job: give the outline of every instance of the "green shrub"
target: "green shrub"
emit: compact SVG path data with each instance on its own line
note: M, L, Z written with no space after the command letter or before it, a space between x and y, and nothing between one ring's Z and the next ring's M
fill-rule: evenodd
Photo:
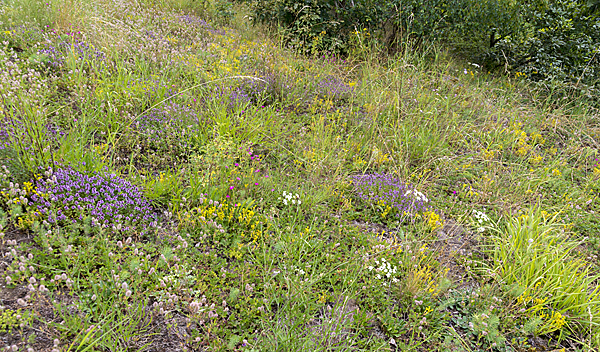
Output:
M530 28L525 35L520 38L507 38L498 43L497 47L493 54L498 64L506 63L512 72L520 72L526 75L530 80L538 82L546 82L557 81L567 83L568 90L578 90L590 95L599 88L594 86L600 77L600 9L577 0L569 1L553 1L547 7L533 12L527 22Z
M364 40L368 39L390 49L402 41L418 45L426 41L445 43L470 61L480 62L488 70L507 72L547 86L552 82L566 83L569 91L578 91L590 97L598 91L595 85L600 76L600 6L597 0L574 0L564 1L552 0L524 1L492 0L479 1L471 0L361 0L345 1L323 0L247 0L253 12L253 20L277 27L284 42L300 52L313 55L324 52L345 54L358 52L353 47L365 45Z
M340 1L326 0L320 1L306 0L302 1L282 0L249 0L253 11L255 21L279 26L283 33L283 39L294 47L304 52L326 51L347 52L349 41L357 30L368 30L378 34L378 38L388 45L400 39L411 39L419 42L425 39L446 39L462 36L464 42L490 43L494 46L500 39L517 34L522 30L522 24L531 8L538 7L519 2L491 0L486 1L460 0L436 0L432 1L418 0L368 0Z

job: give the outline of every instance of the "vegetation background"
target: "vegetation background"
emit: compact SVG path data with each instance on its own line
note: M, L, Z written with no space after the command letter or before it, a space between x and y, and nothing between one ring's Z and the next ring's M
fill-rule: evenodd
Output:
M0 7L0 348L9 351L590 351L600 349L599 233L600 187L598 87L600 38L600 4L596 1L391 1L63 0L5 0Z

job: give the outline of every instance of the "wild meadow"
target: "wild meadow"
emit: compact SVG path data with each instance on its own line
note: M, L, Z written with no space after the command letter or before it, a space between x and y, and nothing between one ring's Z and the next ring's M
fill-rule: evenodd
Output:
M246 6L217 0L199 9L193 1L81 0L10 0L0 4L0 344L1 351L593 351L600 349L600 300L598 252L600 248L600 116L598 110L571 96L558 100L540 95L518 76L491 74L437 46L401 46L395 55L381 55L365 30L356 30L351 55L299 54L284 46L276 34L249 22Z

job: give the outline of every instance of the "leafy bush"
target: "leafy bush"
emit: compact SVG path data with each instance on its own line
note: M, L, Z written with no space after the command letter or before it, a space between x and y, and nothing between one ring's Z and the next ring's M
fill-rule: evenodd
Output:
M259 0L250 0L255 21L273 25L273 19L277 19L277 24L282 28L284 41L304 52L313 53L321 51L347 52L350 39L360 31L367 29L379 34L386 44L390 44L401 37L421 40L425 38L438 39L447 39L455 35L467 36L466 41L487 39L491 35L491 42L496 43L498 39L518 31L523 21L523 11L527 6L518 2L500 1L444 0L427 1L421 0L372 0L340 1L327 0L323 1Z
M303 53L315 55L321 52L333 52L345 54L355 51L352 46L365 45L364 40L369 37L390 48L400 41L407 41L418 44L426 40L446 43L471 61L479 61L488 70L500 70L536 81L556 81L569 83L570 88L578 90L590 96L595 92L594 85L600 74L600 7L596 1L572 0L568 1L542 0L532 2L499 0L476 1L472 0L366 0L342 1L248 0L254 13L254 21L278 26L284 42Z
M493 54L498 64L507 64L511 71L524 73L528 78L534 81L553 81L568 82L571 89L583 90L589 96L594 90L594 85L600 77L600 13L596 7L590 6L579 1L552 1L547 7L532 12L531 17L527 19L528 32L519 38L507 37L500 41Z
M250 0L255 22L271 24L277 23L281 28L284 41L296 49L307 54L315 54L323 51L336 52L345 52L351 34L355 29L373 28L379 25L383 18L384 2L380 0L359 0L352 3L345 1L341 2L329 0L321 1L306 0L302 1L284 0ZM278 22L273 22L274 18Z

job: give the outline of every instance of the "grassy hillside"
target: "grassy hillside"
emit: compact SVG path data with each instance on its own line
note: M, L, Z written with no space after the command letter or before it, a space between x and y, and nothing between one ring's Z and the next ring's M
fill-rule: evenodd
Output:
M552 101L537 96L516 77L494 77L433 47L418 51L406 46L397 56L382 58L368 43L368 33L357 43L354 56L342 59L330 56L301 57L280 46L276 38L248 24L243 8L220 1L211 3L176 1L159 3L98 0L10 0L0 5L0 279L0 347L12 351L559 351L590 351L600 348L600 293L598 279L600 161L600 124L598 111L572 100Z

